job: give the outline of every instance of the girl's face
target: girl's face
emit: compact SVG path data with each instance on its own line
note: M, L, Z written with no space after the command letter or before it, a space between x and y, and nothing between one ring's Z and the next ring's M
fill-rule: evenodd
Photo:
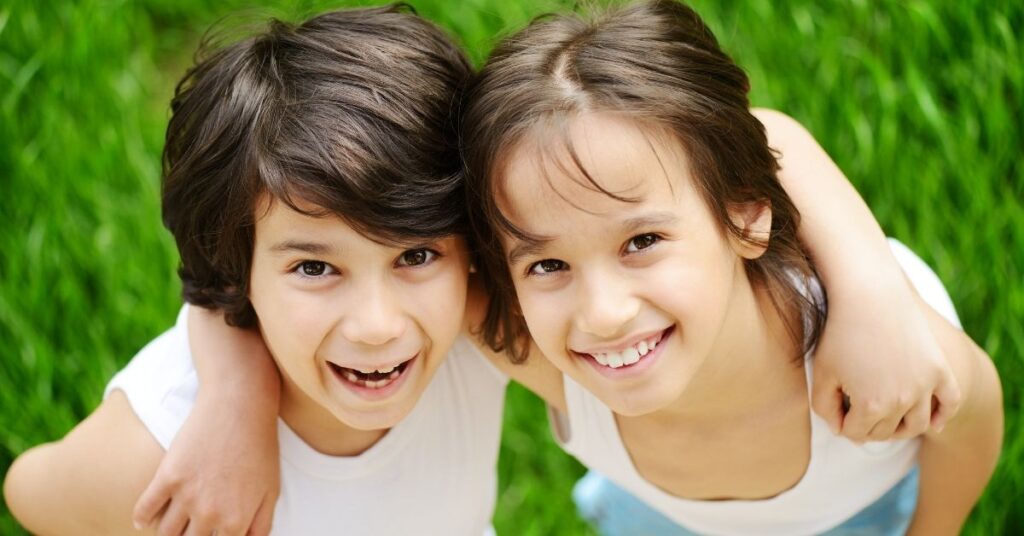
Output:
M602 188L635 202L618 201L594 189L563 154L555 163L539 157L546 141L530 139L513 149L504 172L499 206L514 224L539 240L526 242L507 236L503 242L517 294L529 331L542 351L555 365L621 415L640 415L661 409L678 400L709 357L730 351L743 322L757 308L741 262L744 256L756 257L761 251L727 237L695 189L682 148L667 135L650 135L631 120L609 114L582 115L572 121L568 134L583 167ZM736 214L733 221L757 223L765 211Z
M258 317L262 334L283 375L282 415L291 409L316 409L311 413L329 421L332 417L353 428L371 430L391 428L411 411L461 330L467 289L468 257L463 239L448 237L407 248L387 246L371 241L336 216L312 217L294 211L284 203L272 200L256 224L250 298Z

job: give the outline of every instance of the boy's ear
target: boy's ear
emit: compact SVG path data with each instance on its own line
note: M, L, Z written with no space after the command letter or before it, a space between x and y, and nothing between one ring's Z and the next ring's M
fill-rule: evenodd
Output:
M729 240L737 254L747 259L755 259L760 257L766 250L768 246L770 235L772 216L770 203L766 201L759 201L733 205L728 209L730 220L741 232L743 239L739 238L729 232Z

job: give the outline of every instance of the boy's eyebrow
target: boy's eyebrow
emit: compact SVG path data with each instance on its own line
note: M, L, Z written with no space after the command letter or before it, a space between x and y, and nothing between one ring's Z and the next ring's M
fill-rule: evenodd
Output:
M334 247L323 243L291 240L286 240L273 245L269 249L271 253L284 253L297 251L307 253L313 255L325 255L334 253Z
M545 248L547 244L553 240L553 238L545 237L526 237L517 240L516 245L512 247L508 255L508 264L514 265L523 258L537 254Z
M649 228L676 224L680 219L671 212L657 212L641 216L624 220L623 225L624 229L629 233Z

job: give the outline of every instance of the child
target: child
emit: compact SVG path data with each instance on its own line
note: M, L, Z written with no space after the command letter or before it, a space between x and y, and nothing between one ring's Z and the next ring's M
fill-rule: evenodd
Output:
M590 22L571 16L540 19L496 48L469 93L463 128L471 219L480 253L479 266L495 294L484 334L490 344L519 359L531 340L554 366L564 389L548 399L556 435L566 450L672 522L658 524L616 487L588 480L576 493L603 533L819 534L827 531L890 534L956 534L991 475L1001 446L1002 418L998 378L989 358L962 334L948 297L932 271L904 247L893 249L928 309L930 328L944 344L963 393L963 407L941 434L936 430L919 439L860 445L834 434L810 411L811 357L825 321L826 305L813 265L797 237L799 213L775 176L780 168L769 144L786 120L771 112L749 110L747 76L720 50L712 34L693 11L673 1L654 1L625 8ZM799 167L803 154L783 149L782 168ZM916 472L920 470L920 495L914 512Z
M279 431L282 498L257 515L254 532L268 532L272 514L275 534L416 534L427 528L440 535L489 533L496 488L495 470L505 379L461 337L469 268L456 147L449 109L471 72L465 57L438 28L396 7L328 12L295 27L274 21L265 32L221 49L195 64L176 89L164 154L163 217L178 242L185 299L190 303L222 311L235 326L258 327L281 375ZM152 342L110 382L103 405L59 442L38 447L20 456L6 477L5 496L13 514L29 531L47 534L133 534L130 509L196 402L198 383L187 340L187 316L183 310L175 327ZM161 534L210 534L212 528L185 523L170 509L158 529ZM220 534L243 534L250 520L245 523L218 527ZM270 385L254 388L277 393Z
M816 400L840 406L835 385L842 385L854 404L841 428L842 433L858 439L883 439L914 436L928 427L934 388L947 409L955 406L955 395L940 381L942 369L916 353L889 355L891 344L878 352L864 343L866 329L872 330L871 340L893 341L887 334L892 326L900 333L916 333L915 313L905 305L902 273L889 277L890 254L879 230L837 170L806 133L780 114L759 113L787 167L778 174L806 207L809 224L801 228L819 256L824 278L831 294L833 315L825 331L838 334L822 338L814 373ZM225 384L245 362L247 372L256 368L250 350L236 347L245 342L243 332L226 328L217 319L200 318L191 335L198 359L205 357L214 368L204 378L215 393L235 393L235 400L212 406L215 410L190 420L186 427L195 425L196 435L177 439L157 478L140 501L136 517L147 522L169 503L175 516L204 518L203 527L218 527L218 516L249 518L267 494L273 494L273 476L277 468L268 463L239 463L240 459L257 459L270 442L245 433L235 435L212 423L259 420L242 418L273 400L250 395L259 392L250 385ZM543 359L532 359L516 367L500 360L498 366L565 412L562 374ZM499 334L522 332L515 316L499 314L514 301L507 281L491 279L496 290L487 329L495 343L505 342ZM510 112L525 111L514 101L482 94L476 108ZM864 390L895 386L880 391L904 401L877 414L867 411L880 400ZM246 450L203 448L210 442L246 445ZM483 300L471 300L468 317L479 319ZM505 253L485 252L483 260L499 261L503 271ZM872 288L863 287L860 267L869 266ZM960 350L963 340L945 340L948 353ZM840 349L825 351L827 340L847 341ZM841 429L836 412L825 411L829 421ZM842 247L832 247L834 235L843 238ZM841 383L829 382L840 368ZM876 372L882 364L888 369L882 378ZM844 356L831 361L822 359L832 354ZM217 502L232 497L232 504ZM520 73L507 73L512 81ZM850 313L859 309L868 314Z

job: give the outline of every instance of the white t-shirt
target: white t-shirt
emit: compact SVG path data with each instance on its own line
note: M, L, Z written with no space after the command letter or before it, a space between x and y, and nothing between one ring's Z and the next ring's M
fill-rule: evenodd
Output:
M916 439L856 444L842 437L832 434L825 421L811 411L811 455L805 476L792 488L770 499L707 501L683 499L669 494L644 479L635 468L622 440L613 413L598 399L565 375L564 382L568 414L562 414L549 407L554 434L562 447L586 466L604 475L650 506L686 528L699 533L722 535L780 535L791 536L820 533L838 525L878 499L903 478L914 467L920 442ZM951 301L940 281L927 265L905 246L894 240L889 240L892 250L907 275L925 301L956 326L960 325ZM808 390L811 382L810 360L806 359Z
M332 457L314 451L279 418L278 423L281 460L281 493L275 509L272 535L468 535L494 534L491 523L497 488L496 470L506 377L481 355L470 341L460 336L412 412L366 452L354 457ZM148 344L107 384L106 395L115 389L123 390L136 415L166 450L194 406L198 383L188 344L185 307L174 327Z

